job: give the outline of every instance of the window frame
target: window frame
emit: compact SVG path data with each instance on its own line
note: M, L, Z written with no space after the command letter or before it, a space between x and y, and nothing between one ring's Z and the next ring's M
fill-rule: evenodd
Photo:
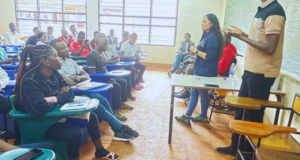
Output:
M38 28L41 29L41 22L47 21L52 22L61 22L63 27L63 29L67 29L65 27L65 23L85 23L86 25L86 27L85 32L87 36L87 0L85 0L85 13L70 13L64 12L64 5L65 0L60 0L62 1L61 8L62 6L62 11L60 12L54 12L40 11L40 0L37 0L37 11L33 11L17 10L17 1L19 0L14 0L15 4L15 10L16 20L16 24L18 27L18 32L20 32L20 28L18 22L19 24L19 20L23 20L36 21L38 22ZM52 14L61 14L62 16L62 20L48 20L40 19L40 15L41 13ZM80 15L86 16L85 17L85 21L66 21L65 18L65 14ZM22 18L18 18L17 13L19 12L26 12L37 13L37 19L30 19ZM30 38L25 36L24 36L26 38ZM45 31L43 32L48 32L46 31Z
M153 0L150 0L150 16L126 16L125 13L125 1L127 0L122 0L123 2L123 15L110 15L100 14L100 1L98 0L98 19L99 21L98 26L98 30L100 30L100 24L115 25L122 25L122 32L123 34L125 30L124 29L126 25L131 26L149 26L149 31L148 44L140 44L143 45L158 46L175 47L177 31L178 13L179 4L179 0L175 0L177 1L176 13L176 17L175 18L171 17L160 17L152 16L152 14ZM151 36L151 27L175 27L175 31L174 36L173 45L166 45L150 44ZM125 24L125 17L138 18L149 18L149 25L139 24ZM157 25L152 25L152 18L163 19L175 19L175 26ZM122 22L124 23L102 23L100 22L101 16L114 17L122 17Z

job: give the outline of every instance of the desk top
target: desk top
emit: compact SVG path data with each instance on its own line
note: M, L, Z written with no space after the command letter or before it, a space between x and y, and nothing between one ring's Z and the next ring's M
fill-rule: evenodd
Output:
M107 67L124 67L131 66L135 65L136 62L132 61L127 61L123 62L115 63L107 64Z
M228 78L224 79L225 78L211 77L207 77L188 75L183 75L173 74L171 80L171 86L180 87L194 88L203 89L214 89L228 91L239 91L242 81L241 79L234 79L234 81L233 85L230 84L230 80ZM280 90L271 90L271 94L281 95L285 95L286 93ZM205 87L204 88L204 84L208 84L219 85L219 88Z
M137 61L146 59L147 56L142 56L138 58L132 58L124 59L120 59L120 61Z

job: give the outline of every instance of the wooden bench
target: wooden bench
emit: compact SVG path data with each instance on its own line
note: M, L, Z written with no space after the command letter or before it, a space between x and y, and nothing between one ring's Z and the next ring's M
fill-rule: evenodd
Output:
M276 151L268 149L262 148L258 148L255 153L256 156L258 160L298 160L300 159L300 155L288 152Z

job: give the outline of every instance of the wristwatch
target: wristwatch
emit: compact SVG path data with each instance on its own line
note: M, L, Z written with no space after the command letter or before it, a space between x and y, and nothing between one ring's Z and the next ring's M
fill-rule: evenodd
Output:
M199 51L198 50L194 53L198 54Z
M76 76L77 81L79 82L80 81L80 77L78 76Z

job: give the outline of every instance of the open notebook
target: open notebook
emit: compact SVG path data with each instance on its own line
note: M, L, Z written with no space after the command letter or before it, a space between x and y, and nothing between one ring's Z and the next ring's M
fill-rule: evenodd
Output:
M64 104L60 110L62 111L65 110L73 110L82 109L86 109L100 105L99 104L99 100L95 99L84 99L82 100L76 100L73 102L68 103Z
M93 82L89 82L92 80L89 80L82 82L78 84L77 85L72 87L73 88L77 89L75 90L85 91L91 89L98 88L106 85L106 83Z

